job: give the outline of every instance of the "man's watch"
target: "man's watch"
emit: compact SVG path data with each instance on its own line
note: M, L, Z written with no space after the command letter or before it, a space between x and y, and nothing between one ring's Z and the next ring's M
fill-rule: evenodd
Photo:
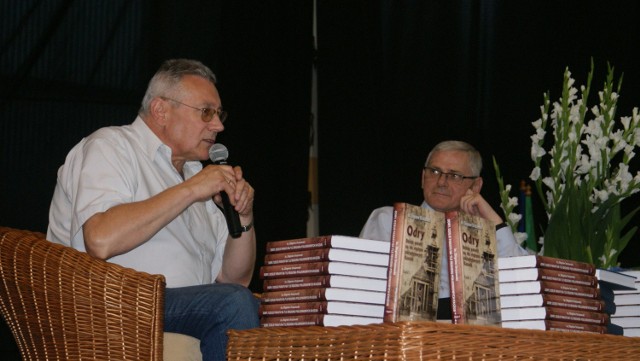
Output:
M241 225L241 231L244 232L248 232L253 226L253 221L252 221L247 225Z

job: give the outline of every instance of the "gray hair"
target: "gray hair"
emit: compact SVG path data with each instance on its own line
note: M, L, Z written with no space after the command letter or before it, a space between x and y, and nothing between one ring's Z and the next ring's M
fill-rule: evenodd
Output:
M439 143L431 150L426 159L425 166L428 166L431 158L434 153L441 151L459 151L466 152L468 155L470 168L473 173L473 176L479 176L482 169L482 158L479 152L471 145L465 142L461 141L452 140L448 140Z
M185 75L194 75L209 80L212 84L216 84L216 78L214 73L209 68L199 61L187 59L171 59L163 62L159 69L150 80L139 111L140 114L148 114L150 103L155 97L162 96L173 89L179 87L180 82Z

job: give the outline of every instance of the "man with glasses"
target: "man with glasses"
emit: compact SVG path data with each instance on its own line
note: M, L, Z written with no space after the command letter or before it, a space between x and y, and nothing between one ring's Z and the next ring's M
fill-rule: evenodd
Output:
M483 182L480 175L482 167L482 157L474 147L467 143L459 141L445 141L436 145L428 155L422 174L421 184L424 198L422 207L429 208L443 212L454 210L459 210L485 218L492 222L496 225L496 236L498 243L498 257L525 255L529 253L518 245L513 234L498 214L480 194ZM391 240L391 230L393 211L391 206L374 209L361 232L360 237L387 241ZM438 319L450 319L449 292L449 278L447 257L442 257L440 278L438 315Z
M200 340L200 349L205 360L224 360L228 329L245 329L259 326L256 299L247 288L254 270L256 239L253 223L254 188L243 178L242 168L225 165L209 165L203 168L201 161L209 159L209 150L224 127L227 116L215 85L215 76L208 67L197 61L178 59L165 61L150 81L137 118L130 125L103 128L86 137L70 151L63 166L58 170L58 179L51 205L47 239L76 248L95 257L152 274L164 274L167 282L164 323L165 331L190 335ZM237 238L231 239L223 213L217 205L221 205L220 192L226 192L240 219L244 232Z

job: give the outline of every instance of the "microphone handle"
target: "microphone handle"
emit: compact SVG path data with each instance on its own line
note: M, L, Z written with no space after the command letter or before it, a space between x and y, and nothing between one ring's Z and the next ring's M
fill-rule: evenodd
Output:
M223 212L226 219L229 232L232 238L238 238L242 233L242 227L239 219L239 215L230 202L228 194L224 190L220 194L222 199L223 207Z
M239 219L239 214L233 207L229 199L228 195L225 191L221 191L220 195L222 199L223 207L223 211L227 224L229 232L232 238L239 238L242 233L242 226ZM213 164L222 165L227 165L226 159L215 161L214 160Z

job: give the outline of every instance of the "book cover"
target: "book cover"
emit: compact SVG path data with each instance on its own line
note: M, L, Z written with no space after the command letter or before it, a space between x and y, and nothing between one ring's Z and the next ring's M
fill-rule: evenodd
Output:
M355 250L342 249L338 248L318 248L314 249L274 253L267 253L264 258L264 265L286 264L310 262L331 261L337 261L373 265L387 267L389 260L389 255L384 253L378 253Z
M260 318L261 327L303 326L337 326L364 325L373 324L382 322L382 318L374 317L355 316L331 314L306 314L302 315L272 316L267 316Z
M543 293L595 299L601 299L600 294L600 289L598 288L556 282L544 281L522 281L518 282L499 282L500 293L502 296L509 295L526 294Z
M623 330L623 334L624 336L633 337L640 337L640 327L628 327Z
M587 311L612 313L616 309L613 307L608 307L604 300L549 294L542 294L502 295L500 300L501 308L520 308L525 307L548 306L581 310Z
M383 317L384 310L384 306L380 305L339 301L319 301L315 302L278 303L269 304L264 303L259 306L259 316L273 316L286 315L309 314L337 314L357 316L377 317L379 318Z
M384 318L385 322L424 320L435 320L437 313L442 251L444 236L444 214L436 211L405 203L395 203L394 207L387 284Z
M500 282L510 282L521 281L540 280L558 282L594 287L598 287L598 280L595 276L584 274L555 269L545 268L538 268L533 268L503 269L499 271L499 276Z
M591 275L595 275L596 267L592 264L584 262L569 260L546 256L534 255L526 255L522 256L518 256L501 258L498 261L498 267L501 271L502 269L525 268L532 268L537 267L544 268L548 268Z
M595 275L599 282L601 288L607 287L613 290L636 290L636 277L624 273L611 270L600 269L596 269L596 273Z
M542 306L540 307L503 308L501 313L502 317L502 321L532 320L543 319L547 319L559 321L584 323L602 325L607 325L610 320L609 315L603 312L596 312L549 306Z
M301 276L308 276L334 274L382 279L386 279L388 267L359 264L334 261L322 261L320 262L299 263L291 264L263 265L260 269L260 275L261 279Z
M505 328L521 329L542 330L547 330L569 332L578 332L602 334L607 334L607 326L593 324L558 321L544 319L542 320L505 321L502 322L502 327Z
M640 269L621 269L620 272L626 275L631 276L636 278L636 283L640 283Z
M640 316L627 316L625 317L613 317L611 318L611 322L626 329L627 328L636 328L640 327Z
M636 305L620 305L616 306L615 312L611 313L612 317L627 317L629 316L640 317L640 304Z
M263 292L261 295L261 303L305 302L330 301L339 301L365 303L383 305L385 301L385 292L381 292L338 288L313 288L311 289L299 289L280 291L275 291Z
M632 293L630 294L615 294L614 297L614 302L616 305L616 307L627 305L640 305L640 293Z
M353 237L341 235L324 235L326 236L310 237L286 240L271 241L266 243L266 253L272 253L296 251L321 248L339 248L389 254L389 242L376 240L371 240L357 237Z
M501 321L499 277L497 263L497 245L495 225L485 219L458 211L446 212L446 232L451 302L452 323L460 324L498 325Z
M375 291L386 292L386 280L363 277L358 277L339 275L322 275L318 276L305 276L282 278L265 279L263 282L263 291L272 291L305 288L316 288L329 287L338 288L357 289Z

